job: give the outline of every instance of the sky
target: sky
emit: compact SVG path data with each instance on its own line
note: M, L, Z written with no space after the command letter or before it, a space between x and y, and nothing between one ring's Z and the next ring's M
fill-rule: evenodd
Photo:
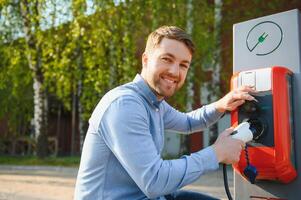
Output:
M55 27L73 20L72 11L72 0L46 0L46 3L41 12L42 18L40 24L43 31L52 27ZM0 11L0 36L5 36L3 35L9 34L10 28L11 26L13 31L12 38L14 39L25 36L21 28L21 21L12 14L12 6L7 6ZM96 10L95 5L95 0L86 0L86 4L87 8L85 14L88 15L94 14ZM113 0L116 6L117 5L125 0Z

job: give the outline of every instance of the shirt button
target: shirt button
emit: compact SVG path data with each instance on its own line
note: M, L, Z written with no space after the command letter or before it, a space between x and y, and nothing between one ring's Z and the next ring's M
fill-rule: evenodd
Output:
M156 108L156 112L160 111L158 110L160 109Z

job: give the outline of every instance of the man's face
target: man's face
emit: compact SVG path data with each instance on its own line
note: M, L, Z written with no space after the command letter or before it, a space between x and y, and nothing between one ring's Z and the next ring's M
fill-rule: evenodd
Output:
M190 64L192 56L188 48L181 42L173 39L163 38L160 44L155 47L147 53L143 53L142 60L143 67L141 75L155 93L160 100L165 97L169 97L173 95L175 91L181 88L184 83Z

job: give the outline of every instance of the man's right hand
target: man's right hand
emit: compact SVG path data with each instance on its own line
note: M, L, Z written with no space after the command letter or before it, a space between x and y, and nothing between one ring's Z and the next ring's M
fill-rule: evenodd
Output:
M219 112L232 111L247 101L258 101L249 93L254 93L258 92L252 87L248 86L242 86L228 93L223 97L214 103L215 107Z
M233 164L238 162L240 157L240 154L246 144L242 141L237 139L233 139L231 136L232 131L233 133L234 128L228 128L220 134L214 144L212 145L216 153L218 161L222 163L229 164Z

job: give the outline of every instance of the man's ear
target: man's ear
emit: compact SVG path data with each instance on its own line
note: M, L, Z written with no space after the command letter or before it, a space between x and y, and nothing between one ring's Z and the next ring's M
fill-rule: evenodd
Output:
M148 55L145 51L142 55L142 67L145 68L147 67L148 57Z

